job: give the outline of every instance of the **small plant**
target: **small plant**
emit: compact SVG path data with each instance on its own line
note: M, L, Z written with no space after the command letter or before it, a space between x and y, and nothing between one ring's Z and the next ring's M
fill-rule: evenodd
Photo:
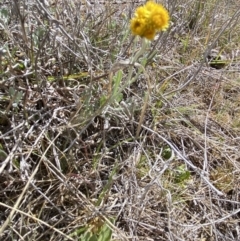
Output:
M112 232L111 228L107 225L107 223L103 221L100 217L97 217L93 219L85 226L80 228L70 235L72 237L77 238L78 241L109 241L111 240Z
M186 182L187 181L189 180L190 176L190 171L188 170L187 169L185 165L183 164L181 165L179 165L174 171L174 179L176 183L184 185Z
M17 91L12 87L9 88L10 99L13 107L16 108L21 100L23 96L23 92L21 91Z

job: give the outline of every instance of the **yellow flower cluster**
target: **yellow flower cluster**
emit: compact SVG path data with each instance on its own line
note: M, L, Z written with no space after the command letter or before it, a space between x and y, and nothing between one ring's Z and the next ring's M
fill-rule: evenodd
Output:
M155 36L158 31L162 31L166 30L169 26L169 21L170 19L168 11L160 4L158 4L152 1L148 1L145 5L137 8L135 12L134 16L131 20L131 27L130 25L131 30L134 35L139 35L140 37L144 37L150 40L152 40Z

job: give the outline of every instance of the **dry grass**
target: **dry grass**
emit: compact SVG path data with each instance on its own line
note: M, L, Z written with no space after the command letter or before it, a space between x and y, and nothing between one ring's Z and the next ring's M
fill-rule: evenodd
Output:
M117 85L117 74L110 71L118 62L131 58L135 46L139 46L139 39L133 39L129 30L129 20L138 3L115 4L110 2L89 4L89 1L49 1L32 0L18 1L2 1L0 12L0 179L0 240L105 240L136 240L233 241L240 240L240 106L240 69L239 28L240 9L238 1L219 0L203 1L188 0L164 1L171 14L171 28L152 43L146 54L146 71L149 76L152 88L146 111L142 112L146 94L149 90L145 76L133 68L135 80L131 85L126 85L126 79L132 67L124 64L119 88L125 87L110 101L106 101L112 91L109 84L112 75L113 87Z

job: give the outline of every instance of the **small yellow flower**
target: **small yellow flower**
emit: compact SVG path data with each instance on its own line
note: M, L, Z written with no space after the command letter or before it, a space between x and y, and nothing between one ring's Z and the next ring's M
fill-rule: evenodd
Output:
M148 1L145 5L137 8L135 12L134 16L131 20L131 27L130 25L131 30L134 35L139 35L140 37L144 37L150 40L152 40L158 31L165 31L169 26L169 21L170 19L168 11L160 4L158 4L152 1Z

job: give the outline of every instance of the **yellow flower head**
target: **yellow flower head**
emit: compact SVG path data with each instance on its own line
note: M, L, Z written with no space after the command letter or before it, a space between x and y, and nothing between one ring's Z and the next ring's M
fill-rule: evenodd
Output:
M160 4L158 4L152 1L148 1L145 5L137 8L135 12L134 16L131 20L131 25L130 27L133 34L136 35L147 38L147 39L152 40L158 31L165 31L169 26L169 21L170 19L168 11Z

